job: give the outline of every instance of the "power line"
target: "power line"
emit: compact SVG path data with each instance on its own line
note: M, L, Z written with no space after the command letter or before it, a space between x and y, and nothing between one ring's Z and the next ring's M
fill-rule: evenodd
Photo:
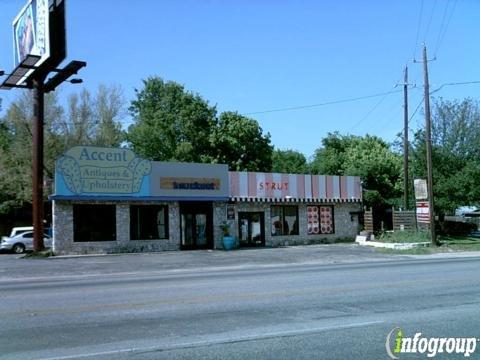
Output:
M451 0L447 0L445 3L445 7L443 13L437 38L436 45L438 45L439 40L444 28L445 22L446 17ZM435 50L437 47L438 46L435 46ZM436 51L433 52L436 54Z
M469 81L467 82L455 82L442 84L440 87L435 90L430 92L430 95L441 90L443 87L448 86L464 85L473 84L479 84L480 82L480 81ZM411 115L408 122L410 125L410 123L415 115L419 109L425 98L426 97L422 97L421 101L418 104L414 111ZM401 136L397 135L397 139L398 138Z
M415 58L416 51L417 49L419 36L421 25L422 18L423 14L423 10L424 0L421 0L420 11L417 26L416 36L415 45L412 58Z
M402 91L403 90L394 90L392 91L363 96L343 99L308 105L304 105L292 107L273 109L268 110L243 113L243 115L248 115L261 114L286 111L299 110L336 104L351 102L358 101L371 98L383 96Z
M386 116L383 122L378 123L380 126L379 130L375 132L379 134L383 133L393 120L399 116L398 110L402 108L399 106L403 103L403 98L400 98L400 100L394 103L394 105L388 109L387 113L391 113L391 116Z
M424 42L428 41L427 40L428 35L429 31L433 16L435 12L435 9L437 4L437 0L435 0L433 5L428 24L427 25L426 31L424 37Z
M421 105L424 101L425 97L422 97L421 101L418 104L414 111L411 115L408 121L408 123L409 125L411 121L419 109Z
M430 94L436 93L436 92L440 91L443 87L448 86L464 85L475 84L479 84L480 82L480 81L468 81L466 82L457 82L447 83L443 84L435 90L430 92Z
M437 42L434 53L436 55L442 43L449 26L451 20L455 11L455 10L458 0L455 0L453 4L452 9L449 16L444 30L441 34L439 32L439 37L437 40Z
M408 124L410 124L415 115L424 101L424 97L422 97L422 98L416 107L414 111L410 116L408 122ZM402 139L403 129L402 127L402 130L398 132L398 133L395 138Z
M378 107L386 98L388 95L392 94L393 90L384 95L366 114L364 117L363 117L356 123L350 128L350 132L354 129L370 116Z

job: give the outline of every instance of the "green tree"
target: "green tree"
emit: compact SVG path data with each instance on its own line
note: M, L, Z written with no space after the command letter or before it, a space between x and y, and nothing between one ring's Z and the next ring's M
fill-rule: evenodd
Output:
M84 89L78 94L74 93L69 96L67 100L68 106L64 116L56 118L59 120L54 124L54 132L61 136L63 144L63 148L66 149L76 145L93 145L111 147L118 147L125 139L125 134L122 128L122 121L126 115L126 102L121 88L117 86L110 86L100 85L97 91L93 96L88 90Z
M94 113L98 127L94 142L96 144L111 147L118 147L125 139L125 133L122 129L121 121L125 118L127 114L125 106L126 102L124 97L122 88L118 86L112 86L108 87L104 85L100 85L97 91L95 100L94 101Z
M135 90L136 99L131 102L130 111L135 123L129 127L127 137L128 142L136 153L151 160L172 160L192 162L198 162L207 161L206 157L210 158L212 153L210 141L210 134L214 131L216 124L216 110L197 94L186 91L182 85L170 81L165 83L160 77L151 77L143 81L143 89Z
M471 99L447 101L439 98L434 104L432 111L432 153L434 188L435 204L436 210L442 213L452 213L457 207L465 205L480 205L479 191L480 185L480 110L479 103ZM423 129L416 132L412 144L412 173L415 178L426 178L426 162L425 133Z
M273 148L270 143L270 134L264 134L262 129L256 120L241 115L235 112L224 112L220 116L217 126L210 137L213 154L209 160L218 163L224 163L229 165L230 170L243 171L270 171L272 167L272 156Z
M121 126L119 120L124 107L117 89L100 87L98 95L92 97L88 91L84 90L78 95L74 94L70 96L68 101L69 107L67 113L59 103L56 93L46 94L44 110L45 114L44 133L44 180L53 180L56 159L69 148L76 145L89 144L108 146L119 146L122 138ZM0 212L4 213L8 212L13 208L31 202L32 130L32 98L30 92L24 92L8 107L6 114L0 121ZM44 192L46 197L50 194L52 189L47 187ZM110 127L111 132L102 131L102 127L106 128Z
M285 150L275 149L273 153L272 160L272 171L282 173L291 173L304 174L309 172L309 167L306 159L304 155L298 151L292 150Z
M392 204L401 193L399 185L401 174L401 158L391 150L389 145L379 137L367 135L363 137L351 135L343 136L338 133L329 133L327 137L322 140L322 147L316 150L311 166L313 173L331 175L342 175L361 176L364 192L364 201L367 206L381 206Z

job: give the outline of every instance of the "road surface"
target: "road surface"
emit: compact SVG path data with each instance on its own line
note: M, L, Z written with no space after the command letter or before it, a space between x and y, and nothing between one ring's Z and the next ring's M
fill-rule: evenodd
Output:
M434 259L428 260L408 259L342 264L297 264L227 269L190 268L182 271L150 272L146 269L130 273L102 273L99 267L95 272L73 273L56 273L49 276L20 278L4 276L0 279L0 358L11 359L353 359L388 359L385 347L386 336L393 327L400 327L411 337L418 331L428 337L480 337L480 257L456 259ZM428 358L402 354L400 358ZM480 348L469 358L480 358ZM70 259L71 266L75 266L75 259Z

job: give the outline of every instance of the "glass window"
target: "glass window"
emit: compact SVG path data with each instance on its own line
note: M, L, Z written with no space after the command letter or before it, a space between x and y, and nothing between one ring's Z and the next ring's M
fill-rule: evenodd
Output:
M271 206L271 218L272 236L285 235L299 235L298 220L298 206Z
M164 239L168 239L168 207L159 205L132 205L130 208L130 236L131 240L141 240Z
M101 205L77 204L73 206L73 212L74 242L105 241L116 241L116 205Z
M322 234L334 234L334 217L333 206L307 206L307 232L309 235Z

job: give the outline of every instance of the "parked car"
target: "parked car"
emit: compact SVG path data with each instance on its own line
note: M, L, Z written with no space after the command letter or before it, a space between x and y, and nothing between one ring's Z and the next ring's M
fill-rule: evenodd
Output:
M12 228L12 230L9 236L9 237L13 237L25 232L32 231L34 230L33 226L27 226L25 227L16 227Z
M12 237L2 237L0 245L0 250L7 250L12 251L15 253L20 254L28 250L33 250L33 231L25 231L27 232L22 232ZM45 248L50 248L52 245L52 241L51 237L44 233L44 244Z

